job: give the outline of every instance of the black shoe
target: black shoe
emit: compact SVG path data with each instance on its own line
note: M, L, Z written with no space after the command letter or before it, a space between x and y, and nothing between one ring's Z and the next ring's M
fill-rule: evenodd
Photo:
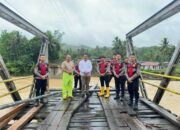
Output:
M90 95L89 91L88 93L87 91L86 96L89 97Z
M124 99L124 97L121 97L121 101L125 100Z
M38 107L39 105L39 101L36 101L35 103L35 107Z
M133 102L131 101L127 104L131 107L133 106Z
M138 110L138 103L135 103L133 108L134 110Z
M117 96L113 98L115 99L113 100L117 100L121 97Z
M85 93L81 93L81 95L84 99L85 96Z

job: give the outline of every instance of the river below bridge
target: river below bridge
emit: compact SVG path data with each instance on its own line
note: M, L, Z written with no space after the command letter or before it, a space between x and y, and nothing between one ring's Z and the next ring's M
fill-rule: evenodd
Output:
M178 95L168 92L166 92L162 100L161 101L160 105L170 110L174 113L178 115L180 115L180 95ZM17 88L20 88L24 86L32 83L32 79L25 79L21 80L15 81ZM50 82L50 88L60 88L60 87L62 84L62 80L56 79L51 79ZM152 100L156 92L157 88L153 87L149 85L146 85L146 90L147 88L149 98ZM180 92L180 81L171 81L169 85L169 88L177 91ZM0 105L8 103L13 102L13 101L10 96L7 96L0 99ZM29 94L30 88L26 88L26 89L20 91L20 94L23 99L27 98ZM0 84L0 95L1 95L8 92L4 85L2 84ZM91 80L91 84L99 84L99 81L97 77L93 77ZM159 85L160 81L161 80L145 80L151 83ZM110 86L114 87L114 81L112 80L110 84ZM0 115L6 111L7 111L7 109L2 111L0 111Z

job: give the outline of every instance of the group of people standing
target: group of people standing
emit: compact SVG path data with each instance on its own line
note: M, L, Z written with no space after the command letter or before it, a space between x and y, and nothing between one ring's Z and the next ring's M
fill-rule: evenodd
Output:
M114 78L116 91L116 96L113 98L116 100L120 99L122 100L124 99L125 87L126 82L127 82L127 86L130 97L129 104L129 106L133 106L134 110L138 108L139 90L140 67L140 64L136 62L136 57L133 53L127 58L125 58L123 62L121 59L121 55L119 54L115 54L111 60L108 60L103 56L100 57L97 63L97 71L98 73L101 86L99 94L99 96L103 96L107 99L110 95L110 87L109 85L113 78ZM61 67L63 72L63 75L62 96L65 101L68 98L72 98L73 96L73 83L74 85L74 89L79 89L81 92L82 96L89 95L89 85L93 68L92 63L89 59L87 54L84 54L83 59L79 59L78 58L76 66L73 62L70 55L66 55L66 60L62 63ZM36 96L42 95L49 89L48 87L48 83L49 69L48 65L45 61L46 58L44 54L40 55L40 59L34 70L36 82L35 86L36 90ZM79 81L79 88L77 88L78 84ZM39 100L37 100L37 105L39 102ZM106 95L105 92L105 86L106 88ZM135 97L135 101L134 103L134 99ZM40 101L43 102L43 100ZM120 94L121 91L121 96Z
M114 78L116 91L116 95L113 99L118 100L120 97L122 101L124 98L125 87L125 83L127 82L128 90L130 97L129 106L133 106L135 110L136 109L138 108L139 90L139 86L140 70L140 64L138 64L136 60L136 56L133 54L130 55L129 58L125 58L123 62L121 59L121 55L119 54L115 54L117 55L114 55L112 60L108 61L106 61L104 56L101 57L99 62L97 65L97 70L99 74L100 84L101 82L101 87L100 91L99 96L104 96L104 89L106 84L106 93L105 97L108 98L110 95L110 90L109 83L110 83L112 78ZM134 99L135 97L135 101L133 104ZM121 91L121 96L120 94Z
M128 90L130 97L129 106L133 106L136 110L138 106L139 92L139 86L140 68L140 64L136 62L136 57L133 53L127 58L125 58L122 62L120 53L113 56L112 60L108 60L103 56L99 58L97 65L97 71L98 73L101 86L99 94L99 96L103 96L107 99L110 95L110 87L109 85L112 79L113 78L114 78L116 91L116 96L113 98L116 100L120 99L122 100L124 99L125 85L127 81L127 84ZM74 81L74 88L77 89L81 90L82 96L89 95L89 85L91 77L92 69L92 64L90 60L88 59L88 55L85 54L82 60L80 59L77 60L77 64L75 66L72 60L70 55L66 55L66 60L62 63L63 77L62 95L64 100L68 98L68 97L72 98L73 83ZM79 88L77 88L77 85L79 81ZM105 92L105 86L106 88L106 95ZM133 103L134 99L135 97L135 103L134 101ZM121 91L121 96L120 94Z

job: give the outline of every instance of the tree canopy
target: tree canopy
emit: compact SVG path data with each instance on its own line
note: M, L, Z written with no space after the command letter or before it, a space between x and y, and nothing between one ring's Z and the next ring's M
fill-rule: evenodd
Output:
M33 68L37 61L37 57L38 57L41 44L42 40L38 37L34 37L30 39L20 33L21 32L15 31L10 32L4 31L2 31L0 35L0 54L2 55L5 62L11 74L16 75L22 75L31 74L33 70ZM88 53L91 57L92 58L97 58L101 56L106 56L104 57L110 58L112 57L114 53L118 53L122 55L123 59L126 55L126 41L120 39L117 35L112 41L112 47L100 46L93 47L81 45L71 45L67 43L62 43L62 40L64 33L61 32L57 30L53 32L49 31L46 32L46 33L49 39L49 62L52 63L58 63L62 62L65 58L66 55L68 54L72 55L72 59L75 60L82 57L84 53ZM159 44L157 45L159 46L143 47L139 48L135 47L135 50L139 61L157 61L162 62L169 61L175 48L175 46L170 44L167 38L163 38Z

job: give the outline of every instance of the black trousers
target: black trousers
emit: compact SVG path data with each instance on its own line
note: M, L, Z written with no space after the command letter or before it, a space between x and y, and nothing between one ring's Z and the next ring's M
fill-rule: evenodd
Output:
M81 76L79 75L74 75L74 88L78 88L77 87L79 81L79 89L81 90L82 89L82 85Z
M128 89L130 97L130 101L133 102L134 97L135 98L135 102L138 102L139 96L139 78L135 79L134 79L132 83L128 83Z
M109 78L109 84L114 76L114 74L112 74L108 76Z
M47 79L41 80L43 79L36 79L36 85L35 83L36 92L36 96L44 95L45 91L46 91L47 83Z
M101 76L99 77L101 86L107 85L105 86L108 87L109 87L109 76L107 75L103 75L105 76Z
M121 96L124 97L125 85L126 80L125 76L120 76L119 78L115 77L115 82L116 92L116 96L119 96L120 92L120 88L121 90Z

